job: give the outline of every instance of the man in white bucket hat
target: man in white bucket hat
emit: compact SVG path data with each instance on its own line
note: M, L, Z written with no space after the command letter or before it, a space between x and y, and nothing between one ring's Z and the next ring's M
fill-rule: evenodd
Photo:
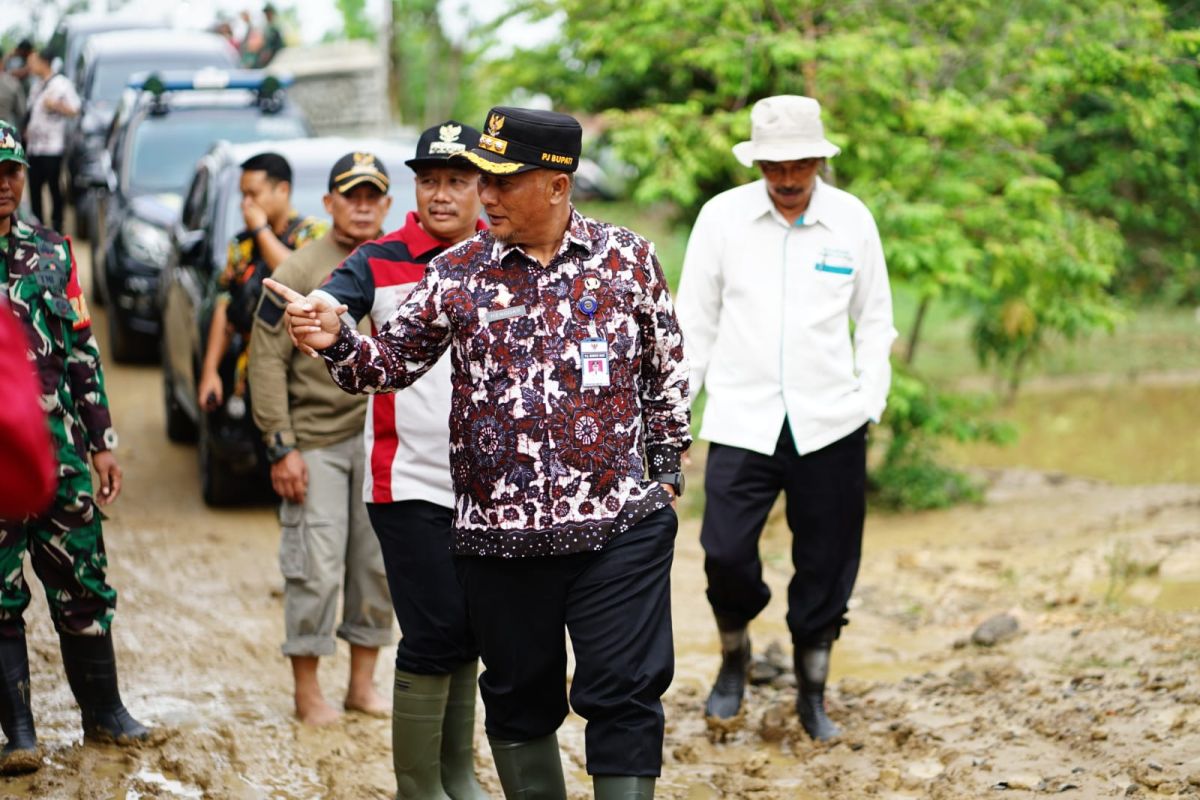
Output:
M787 95L761 99L751 110L751 139L733 146L740 163L758 169L763 179L722 193L703 206L689 240L676 307L691 362L691 396L708 389L700 437L710 442L705 475L706 503L701 534L710 601L720 634L723 662L706 706L707 716L728 719L740 714L751 650L747 626L769 603L757 541L780 490L785 493L795 573L789 585L787 622L793 641L798 689L797 707L803 727L814 739L829 739L840 733L824 712L824 691L832 645L846 621L847 605L858 571L865 508L866 436L869 421L879 422L890 384L889 350L895 338L889 282L878 230L870 212L857 198L820 180L821 166L840 149L825 138L817 100Z

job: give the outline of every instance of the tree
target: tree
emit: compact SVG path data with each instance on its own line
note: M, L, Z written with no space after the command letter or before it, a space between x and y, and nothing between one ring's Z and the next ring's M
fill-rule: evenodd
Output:
M1194 179L1200 145L1196 63L1200 32L1170 28L1182 18L1152 0L865 0L854 3L811 0L529 0L521 10L535 19L560 15L563 35L549 46L522 52L492 66L497 92L536 88L564 108L603 115L609 140L636 170L635 200L675 205L685 225L712 194L757 176L737 165L728 149L749 134L749 105L772 94L807 94L821 99L830 136L844 151L831 165L838 184L862 198L878 218L892 276L915 291L923 310L932 302L950 302L972 315L975 352L1014 389L1048 341L1113 327L1121 316L1111 288L1114 275L1148 275L1147 266L1167 260L1199 284L1194 266L1200 238L1200 192ZM907 333L907 360L919 349L922 312Z
M451 117L473 120L481 118L487 106L480 107L478 64L493 42L490 26L477 26L468 13L468 5L453 9L443 9L437 0L391 0L392 4L397 101L402 121L412 125L426 127ZM466 21L467 29L460 39L450 37L442 21L442 13L458 15Z
M343 21L343 37L349 39L375 39L375 30L366 13L366 0L336 0L336 4Z

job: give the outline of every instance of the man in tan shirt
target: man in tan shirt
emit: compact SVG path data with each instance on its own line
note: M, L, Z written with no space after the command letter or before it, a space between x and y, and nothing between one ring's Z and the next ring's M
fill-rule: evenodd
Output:
M305 723L319 725L335 721L340 713L323 698L317 675L319 657L335 654L334 628L340 587L344 596L342 621L335 634L351 645L350 678L344 708L385 716L389 706L372 684L378 649L392 641L393 616L382 554L362 500L365 398L345 393L332 382L322 360L308 358L293 347L284 324L284 302L272 292L264 292L256 313L251 337L249 376L253 416L266 441L273 488L282 497L280 565L285 581L285 640L282 651L293 661L296 715ZM325 236L285 259L272 274L274 279L304 294L318 287L357 246L378 236L391 203L386 167L370 153L348 153L334 164L324 202L334 224Z

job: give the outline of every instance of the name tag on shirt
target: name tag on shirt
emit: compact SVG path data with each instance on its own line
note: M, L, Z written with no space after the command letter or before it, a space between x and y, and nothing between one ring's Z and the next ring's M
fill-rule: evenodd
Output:
M503 309L489 311L487 315L487 320L488 324L519 316L525 315L527 310L524 304L518 305Z
M582 387L587 388L593 388L606 387L610 385L610 370L607 340L600 338L589 338L581 341L580 345L582 376Z
M824 248L821 253L821 257L814 267L817 271L840 275L850 275L854 273L853 254L846 250L835 248Z

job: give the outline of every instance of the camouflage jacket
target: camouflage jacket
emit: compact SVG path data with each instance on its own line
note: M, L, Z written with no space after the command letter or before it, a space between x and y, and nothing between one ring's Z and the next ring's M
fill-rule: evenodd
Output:
M74 450L86 469L87 453L113 449L117 442L108 406L97 345L91 330L91 320L79 281L70 241L51 230L26 223L14 218L4 255L7 277L0 287L28 335L29 357L35 365L41 385L42 405L48 416L60 463L60 475L77 471L80 465L68 463L69 450Z

